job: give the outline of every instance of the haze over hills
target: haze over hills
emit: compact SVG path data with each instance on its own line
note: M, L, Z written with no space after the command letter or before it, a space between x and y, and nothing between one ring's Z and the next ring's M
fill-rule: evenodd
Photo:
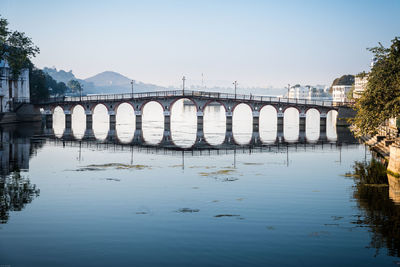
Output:
M59 82L63 82L66 84L71 80L78 80L83 86L85 94L107 94L130 93L132 89L131 81L133 80L134 84L133 83L134 92L145 92L169 90L178 90L182 88L172 86L166 87L140 82L113 71L105 71L85 79L79 79L73 74L72 70L68 71L58 70L55 67L51 68L44 67L43 71L49 74L51 77ZM267 95L284 95L288 89L283 88L263 87L246 87L244 88L239 86L237 93L242 94ZM186 88L190 90L207 91L234 93L234 88L227 86L203 86L197 85L197 81L193 81L191 84L189 80Z

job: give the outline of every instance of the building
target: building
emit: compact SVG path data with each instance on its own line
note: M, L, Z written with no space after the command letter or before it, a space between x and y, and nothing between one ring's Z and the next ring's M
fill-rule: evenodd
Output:
M362 94L365 90L368 82L368 75L363 76L365 77L360 77L356 76L355 79L355 85L353 93L353 98L358 99L356 98L360 98Z
M336 85L332 86L332 97L334 102L347 102L348 100L347 96L349 91L351 90L352 85Z
M322 86L312 86L308 85L304 86L300 86L299 84L296 85L291 87L289 91L288 96L290 98L298 99L315 100L331 100L331 98L328 93L327 89Z
M309 95L309 88L301 86L298 84L296 85L291 87L289 91L288 96L289 98L300 99L308 99Z
M9 112L13 112L13 104L17 102L30 102L29 76L29 70L25 68L21 70L21 74L19 76L16 80L11 79L11 71L7 61L1 59L0 64L0 113Z

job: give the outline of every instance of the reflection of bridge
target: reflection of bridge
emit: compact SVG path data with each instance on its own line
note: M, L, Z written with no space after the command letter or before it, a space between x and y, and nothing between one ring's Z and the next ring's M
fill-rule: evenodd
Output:
M203 131L197 131L197 137L193 144L189 147L183 147L176 144L179 140L175 140L171 137L170 132L164 131L163 137L159 143L155 144L147 143L143 137L142 130L135 130L133 137L130 141L126 142L120 140L116 131L109 129L107 137L103 140L96 139L92 129L86 129L82 139L75 137L71 129L65 129L63 134L59 139L55 136L52 128L44 130L45 136L51 139L58 140L62 142L77 142L91 144L102 147L103 146L107 147L111 145L123 147L139 147L143 149L159 150L180 151L184 150L191 151L217 151L243 149L259 149L263 150L267 147L292 146L310 146L330 144L336 145L340 145L344 143L355 143L355 139L347 128L343 128L338 131L338 139L332 140L327 140L326 133L321 132L318 140L314 140L309 142L305 136L305 131L300 131L298 140L294 142L286 142L283 136L283 132L277 132L277 138L271 142L262 142L259 132L252 132L250 141L245 144L240 144L236 142L232 131L226 131L225 136L222 143L216 145L208 143L204 135Z
M306 123L306 114L308 110L313 109L318 111L320 115L321 132L326 132L326 118L329 111L338 110L343 107L336 106L330 101L305 100L260 96L227 94L223 93L193 91L183 91L166 91L146 93L106 95L97 95L78 97L51 98L37 105L43 108L46 115L46 122L49 127L52 122L52 114L57 106L61 107L64 111L65 117L66 129L71 128L71 115L75 106L82 106L86 115L86 124L88 129L92 129L92 115L96 106L100 104L105 106L108 110L110 126L110 130L115 129L116 117L116 113L119 105L123 103L129 103L135 112L136 120L136 130L142 130L142 114L144 106L149 102L153 101L159 103L163 110L164 118L164 128L166 132L170 131L170 119L172 106L178 99L188 99L192 101L197 111L197 129L201 132L203 128L203 111L209 105L216 102L225 108L226 120L226 128L228 132L232 130L232 118L234 109L240 104L245 104L249 106L252 112L253 120L253 132L258 132L260 111L263 107L270 106L276 109L278 132L283 130L284 113L289 108L294 108L298 110L300 127L300 131L304 130Z

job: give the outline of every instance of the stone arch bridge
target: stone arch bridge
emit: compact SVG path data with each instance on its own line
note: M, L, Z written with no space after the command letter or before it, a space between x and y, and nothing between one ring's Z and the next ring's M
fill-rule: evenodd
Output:
M177 100L184 99L190 100L197 109L197 130L201 132L203 128L203 110L211 103L216 102L224 107L226 116L226 131L232 131L232 120L233 112L239 104L246 104L251 108L253 119L253 132L258 132L259 126L259 118L261 109L267 106L272 106L276 111L278 132L283 130L284 116L285 111L289 108L294 108L298 110L299 115L300 131L304 131L306 123L306 114L308 110L313 109L317 110L320 115L320 132L326 132L326 119L328 112L334 110L338 111L342 106L335 104L330 101L308 100L249 95L241 95L213 92L181 90L174 91L163 91L143 93L125 94L95 95L76 97L62 97L50 98L36 105L43 109L46 117L46 126L52 125L52 116L56 107L61 107L65 115L65 129L71 128L71 114L76 105L82 106L85 111L86 117L86 129L92 129L92 115L96 106L100 104L105 106L108 110L110 126L110 130L115 129L117 109L120 104L127 103L131 105L135 113L136 119L136 130L141 130L142 126L142 114L144 106L150 102L158 102L163 109L164 119L164 131L170 131L170 119L172 107Z

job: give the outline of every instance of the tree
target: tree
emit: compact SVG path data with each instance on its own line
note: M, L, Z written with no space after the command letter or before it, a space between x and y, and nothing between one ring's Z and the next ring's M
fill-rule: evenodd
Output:
M10 67L11 71L11 75L13 79L17 79L21 72L22 68L28 67L30 62L30 58L35 57L40 51L38 47L34 45L31 39L25 35L25 33L16 31L10 32L8 29L8 23L6 19L0 17L0 57L1 60L6 60Z
M71 92L75 94L79 94L83 90L81 84L76 80L70 80L67 85L71 90Z
M369 74L367 87L360 99L356 102L355 107L357 114L353 122L359 131L359 135L374 134L377 132L379 126L383 125L387 119L397 117L400 113L400 41L399 37L395 37L392 41L390 48L385 48L381 43L376 47L367 49L374 54L376 61Z

